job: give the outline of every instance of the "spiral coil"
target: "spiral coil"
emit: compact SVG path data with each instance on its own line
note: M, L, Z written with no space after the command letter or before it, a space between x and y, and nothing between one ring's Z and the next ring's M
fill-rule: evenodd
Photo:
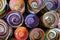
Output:
M22 27L18 27L15 31L14 34L16 39L19 40L26 40L28 36L28 31L25 27L21 26Z
M23 14L25 10L25 7L24 0L10 0L9 5L11 10L17 10L21 12L21 14Z
M26 17L25 22L26 26L30 28L34 28L34 27L38 26L39 22L39 18L34 14L30 14Z
M0 19L0 38L4 38L7 37L9 31L8 30L8 26L4 20Z
M55 11L50 11L46 13L45 13L42 18L43 22L45 26L45 27L49 28L53 28L57 26L59 20L59 16L57 12Z
M18 27L22 25L23 21L24 20L23 15L21 15L19 11L10 11L6 16L6 20L9 25L14 28Z

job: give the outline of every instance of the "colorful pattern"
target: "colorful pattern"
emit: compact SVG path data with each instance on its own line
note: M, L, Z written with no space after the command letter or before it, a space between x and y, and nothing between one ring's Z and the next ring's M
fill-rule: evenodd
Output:
M30 32L29 36L30 40L44 40L45 36L44 31L42 29L38 28L35 28Z
M43 7L44 9L44 6L45 0L28 0L28 5L27 5L29 12L34 13L38 13Z
M60 0L0 0L0 40L60 40Z
M23 18L23 17L20 12L16 11L12 11L8 13L6 17L6 19L9 25L14 28L18 27L22 25L24 19Z
M25 7L24 0L10 0L9 5L11 10L17 10L21 12L22 13L24 13L25 9Z
M60 28L60 19L59 17L58 28Z
M6 38L5 39L5 40L9 40L7 39L12 36L13 32L12 28L10 26L9 28L9 32Z
M39 22L39 18L34 14L31 14L27 16L25 20L25 22L26 26L30 28L34 28L34 27L38 26Z
M56 28L49 30L49 32L47 34L47 39L50 40L59 40L60 35L59 32L60 34L60 29Z
M48 0L45 5L47 6L45 7L49 10L60 10L60 0Z
M25 27L21 26L22 27L18 27L15 31L14 33L17 40L26 40L28 36L28 31Z
M5 38L8 34L8 27L6 23L4 23L6 22L1 19L0 20L0 38Z
M59 16L58 28L60 28L60 12L58 12Z
M0 12L3 11L7 3L6 0L0 0Z
M43 21L44 25L48 28L52 28L56 27L59 20L59 16L57 12L55 11L50 11L46 13L43 15Z

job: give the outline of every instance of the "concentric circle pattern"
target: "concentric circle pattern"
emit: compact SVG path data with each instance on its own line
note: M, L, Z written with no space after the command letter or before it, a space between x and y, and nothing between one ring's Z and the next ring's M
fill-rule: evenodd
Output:
M15 31L14 33L17 40L26 40L28 36L28 31L25 27L21 26L22 27L18 27Z
M59 16L57 12L55 11L51 11L46 13L43 15L43 22L45 26L49 28L53 28L57 26L57 24L59 21Z
M60 1L58 0L48 0L45 4L47 9L50 10L60 10Z
M42 29L38 28L35 28L31 30L29 36L30 40L44 40L45 36L44 31Z
M34 27L38 26L39 22L39 18L34 14L30 14L26 17L25 22L26 26L30 28L34 28Z
M9 12L6 16L6 19L9 25L14 28L18 27L22 25L24 18L23 20L23 15L19 14L21 13L17 11L13 11Z
M8 26L4 20L0 19L0 38L5 38L7 36L9 31L8 30Z
M60 31L60 29L56 28L49 30L49 33L48 31L47 36L48 40L53 40L57 39L58 40L59 35Z
M60 40L60 0L0 0L0 40Z
M45 0L28 0L28 5L27 5L29 12L35 14L33 13L38 13L43 7L44 9L44 6Z
M24 13L25 7L24 0L10 0L9 5L11 10L17 10L21 12L22 13Z
M3 11L7 3L6 0L0 0L0 12Z

